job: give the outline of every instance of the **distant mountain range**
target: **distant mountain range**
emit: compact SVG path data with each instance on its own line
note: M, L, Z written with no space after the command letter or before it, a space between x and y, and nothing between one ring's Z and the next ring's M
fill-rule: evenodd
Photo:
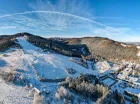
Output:
M103 60L107 60L113 62L124 61L139 62L139 58L138 54L140 50L140 49L138 49L136 45L133 44L140 44L140 43L138 43L128 44L111 40L107 38L97 37L92 37L74 38L45 38L38 36L33 35L28 33L18 33L14 35L6 35L0 36L0 51L4 51L5 50L9 47L16 45L16 37L25 36L26 36L28 41L33 44L45 50L45 49L49 49L55 52L57 52L68 56L79 57L84 56L84 58L91 60L98 60L96 61Z
M140 45L140 42L127 42L125 43L131 44Z

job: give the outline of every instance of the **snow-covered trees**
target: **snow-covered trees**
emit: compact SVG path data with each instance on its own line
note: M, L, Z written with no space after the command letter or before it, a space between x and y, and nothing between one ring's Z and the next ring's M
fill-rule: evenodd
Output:
M64 104L67 104L68 102L72 102L72 97L69 91L66 90L68 89L65 89L62 85L57 91L55 95L56 100L59 101L57 100L62 100Z
M45 98L42 94L41 96L41 93L36 92L34 93L33 104L45 104Z
M2 70L0 70L0 76L5 82L9 82L20 85L25 85L27 81L28 80L24 78L23 74L19 73L15 71L16 69L12 70L7 72Z
M55 95L56 98L58 99L66 97L67 95L68 94L66 89L62 86L57 90L57 93Z
M78 78L74 79L69 77L70 78L66 78L66 79L63 83L62 81L62 85L67 85L68 87L69 88L74 90L81 95L83 95L92 99L96 99L100 97L106 92L108 91L108 88L107 88L102 85L96 84L98 85L94 85L88 82L86 78L81 74Z
M15 45L15 41L16 39L14 37L10 36L0 36L0 51L4 51L8 49L10 47L14 45Z
M108 87L104 86L101 84L95 83L97 84L93 84L89 82L88 81L84 76L84 75L81 74L80 76L75 79L70 77L68 77L61 83L59 84L62 85L63 85L67 87L72 91L76 92L76 94L80 95L92 100L93 101L97 103L95 104L124 104L124 98L121 94L116 91L113 93L110 91ZM59 97L57 93L58 99L60 96Z
M31 104L45 104L45 98L42 93L43 92L41 92L36 88L31 88L33 89L29 90L29 94L26 96L31 97L33 97L33 103Z
M56 52L58 52L65 55L72 56L79 56L80 58L80 56L79 52L72 52L74 51L70 49L70 46L65 44L64 46L64 43L57 42L56 40L43 38L39 36L29 35L27 35L28 39L29 42L43 49L46 49L47 48Z

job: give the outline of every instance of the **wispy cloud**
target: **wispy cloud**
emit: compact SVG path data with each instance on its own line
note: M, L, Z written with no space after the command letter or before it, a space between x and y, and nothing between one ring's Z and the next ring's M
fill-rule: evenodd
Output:
M96 19L124 19L124 17L102 17L101 17L96 16L92 18Z
M9 14L4 15L0 15L0 20L1 24L0 25L0 29L10 29L18 27L18 30L21 31L30 31L39 33L43 32L47 34L50 32L54 34L57 33L53 31L61 32L63 34L76 34L81 36L82 34L86 35L97 36L111 37L111 38L119 36L125 36L129 37L130 36L126 33L131 30L130 29L123 27L119 28L115 28L102 23L96 21L96 19L119 19L124 17L98 17L94 16L93 11L91 11L89 6L88 4L88 0L81 0L80 2L77 0L59 0L56 2L55 3L48 0L47 1L37 0L36 3L30 3L29 5L31 9L31 10L19 13ZM11 26L9 24L10 22Z
M11 29L16 28L16 26L0 26L0 29Z

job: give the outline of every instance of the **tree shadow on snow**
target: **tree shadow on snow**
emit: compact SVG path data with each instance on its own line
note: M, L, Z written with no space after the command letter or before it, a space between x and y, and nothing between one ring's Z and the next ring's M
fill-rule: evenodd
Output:
M0 67L3 67L7 65L7 62L5 60L1 59L0 60Z

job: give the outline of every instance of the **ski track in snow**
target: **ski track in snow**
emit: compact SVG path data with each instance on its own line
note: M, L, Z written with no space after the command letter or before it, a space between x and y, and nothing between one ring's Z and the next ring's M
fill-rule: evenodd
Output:
M76 77L78 74L82 73L86 74L84 73L90 73L94 74L94 71L92 69L88 69L81 66L75 63L70 61L69 58L69 57L63 55L46 52L42 52L40 51L41 49L33 45L28 42L23 38L18 38L19 43L23 48L25 55L28 54L27 57L24 57L30 61L29 63L32 63L35 68L39 74L47 78L51 78L53 79L60 78L64 78L70 74L68 74L65 72L65 68L72 68L78 72L72 77Z

